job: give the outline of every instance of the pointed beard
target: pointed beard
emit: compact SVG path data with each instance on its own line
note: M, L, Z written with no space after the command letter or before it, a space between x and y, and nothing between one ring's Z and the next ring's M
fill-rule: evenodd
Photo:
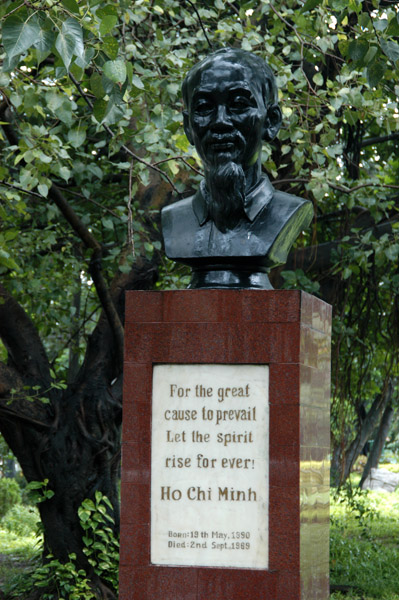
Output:
M224 233L228 230L234 229L238 223L245 215L244 210L245 188L245 175L241 166L233 162L212 167L206 179L210 195L208 199L208 207L210 215L218 229Z

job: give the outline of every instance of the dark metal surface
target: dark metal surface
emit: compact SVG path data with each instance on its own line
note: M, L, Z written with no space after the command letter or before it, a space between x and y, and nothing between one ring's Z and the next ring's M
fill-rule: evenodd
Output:
M267 274L270 268L285 263L290 248L302 229L308 226L313 214L312 204L306 200L275 190L261 171L261 149L263 141L270 141L277 134L281 124L281 112L277 102L277 90L273 74L264 61L249 52L232 49L224 49L211 55L191 69L183 84L183 93L186 109L184 113L184 128L190 143L194 144L203 162L205 178L196 194L164 208L162 212L162 224L166 256L172 259L190 265L193 270L190 288L231 288L272 289Z

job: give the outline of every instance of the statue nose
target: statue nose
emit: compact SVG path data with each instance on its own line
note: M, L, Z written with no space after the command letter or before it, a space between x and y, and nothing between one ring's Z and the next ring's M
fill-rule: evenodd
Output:
M213 128L225 130L223 129L231 129L232 126L231 121L227 113L226 106L222 104L217 107L217 110L212 124Z

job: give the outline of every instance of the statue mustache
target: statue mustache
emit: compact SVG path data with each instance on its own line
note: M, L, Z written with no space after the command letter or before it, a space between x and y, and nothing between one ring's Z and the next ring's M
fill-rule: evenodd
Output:
M215 145L232 144L239 149L245 147L245 139L243 135L239 131L219 133L208 131L205 135L204 142L207 147Z

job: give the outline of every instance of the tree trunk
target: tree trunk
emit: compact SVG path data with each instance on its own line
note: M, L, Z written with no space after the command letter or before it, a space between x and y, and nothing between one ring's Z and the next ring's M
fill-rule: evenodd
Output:
M120 388L113 398L113 389L105 387L105 382L97 381L71 396L69 388L58 401L58 408L52 422L41 427L29 422L22 423L3 422L1 427L4 437L19 461L28 481L41 481L48 479L48 489L54 491L54 496L38 505L44 530L44 546L45 554L50 552L62 562L68 561L68 554L76 553L78 568L84 568L95 584L96 578L82 550L82 533L77 512L79 507L85 498L92 498L98 489L111 500L116 535L119 527L118 483L120 450L121 399Z
M116 339L104 312L88 342L84 362L74 381L63 390L56 387L49 374L49 366L45 352L33 323L16 302L0 285L0 334L8 350L9 365L0 364L0 430L19 462L28 481L41 481L48 479L47 489L54 491L53 497L38 504L44 529L45 553L51 552L61 563L67 561L70 553L76 554L77 569L83 568L99 591L97 596L107 598L115 597L103 582L99 581L83 552L82 532L77 510L85 498L94 498L97 489L109 498L115 523L115 534L119 529L119 510L118 487L120 468L120 445L122 414L122 365ZM129 275L119 275L111 287L112 300L121 318L124 312L124 293L126 289L147 289L153 285L156 269L148 263L134 269ZM26 398L26 387L30 387L30 394L48 398L45 404L39 399Z
M352 468L355 462L365 445L372 435L384 412L387 406L391 402L393 390L393 381L389 380L382 394L378 395L375 399L370 409L360 424L355 438L345 453L340 446L333 449L332 458L331 471L332 485L338 487L344 483L349 476Z
M361 487L368 476L372 468L377 468L381 457L382 451L384 447L394 415L394 410L391 403L386 408L382 417L375 439L361 478L359 485Z

